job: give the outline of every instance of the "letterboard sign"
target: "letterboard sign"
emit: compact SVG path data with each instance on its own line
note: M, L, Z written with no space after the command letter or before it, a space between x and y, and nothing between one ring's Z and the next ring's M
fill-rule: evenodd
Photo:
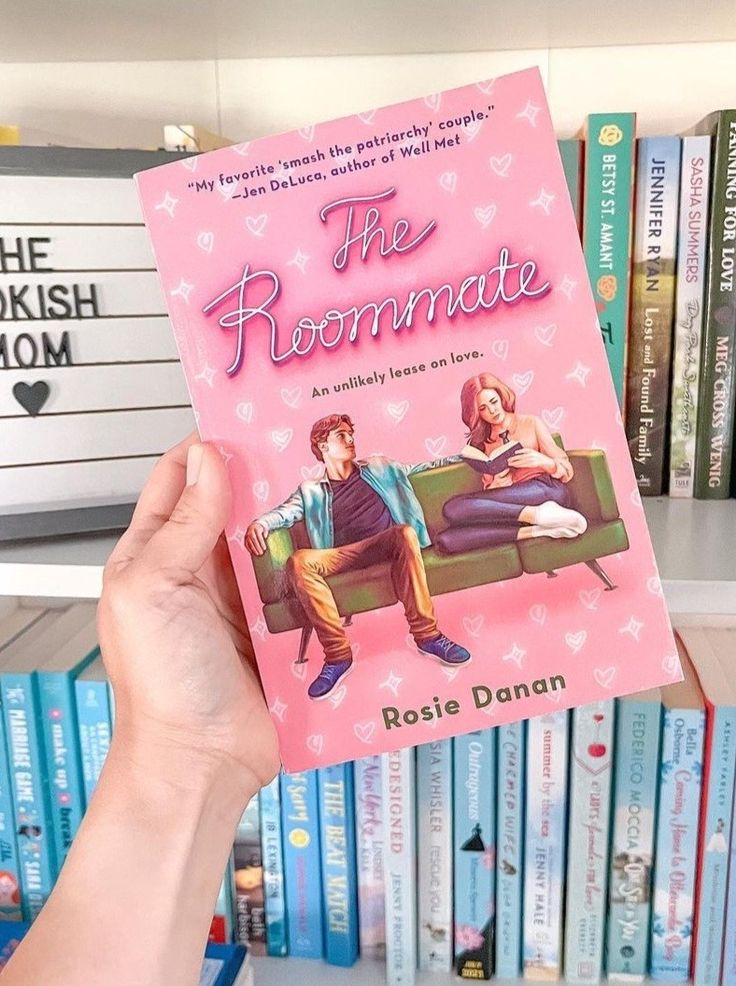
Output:
M0 540L119 528L127 525L134 503L157 457L194 428L194 418L132 179L134 173L178 158L196 167L196 157L164 152L7 147L0 148Z

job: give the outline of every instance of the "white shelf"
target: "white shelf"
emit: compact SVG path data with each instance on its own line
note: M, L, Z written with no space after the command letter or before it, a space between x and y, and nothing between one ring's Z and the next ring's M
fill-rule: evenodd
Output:
M651 532L667 602L672 613L736 614L736 550L731 548L736 530L736 499L716 502L660 499L644 499L644 507ZM0 545L0 595L82 598L97 598L101 591L103 567L117 539L116 535L84 536Z
M695 17L691 0L649 0L644 17L640 0L620 0L615 9L602 0L568 0L562 5L542 0L486 0L403 0L397 7L395 0L373 0L369 5L355 0L271 0L267 5L239 0L172 0L158 5L141 0L106 5L103 18L98 0L29 0L22 4L7 4L2 16L3 57L6 62L166 61L338 55L367 55L708 42L736 40L736 24L732 0L713 0Z

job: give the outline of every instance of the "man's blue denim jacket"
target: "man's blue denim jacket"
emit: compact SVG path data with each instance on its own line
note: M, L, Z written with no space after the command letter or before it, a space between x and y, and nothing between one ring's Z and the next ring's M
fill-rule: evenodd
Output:
M383 499L395 524L407 524L415 530L421 547L428 547L431 542L421 507L409 480L409 476L429 469L463 461L457 455L415 465L406 465L378 455L355 463L362 477ZM331 501L332 495L329 481L326 476L321 479L304 481L285 502L257 519L270 531L291 526L298 522L304 520L312 547L322 549L334 547Z

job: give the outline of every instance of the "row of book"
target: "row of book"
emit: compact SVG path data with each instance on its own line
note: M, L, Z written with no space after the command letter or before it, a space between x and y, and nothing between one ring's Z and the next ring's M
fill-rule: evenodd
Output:
M640 493L711 499L728 498L733 490L734 407L736 403L733 348L736 343L736 109L714 112L699 122L687 136L637 137L635 113L592 114L587 118L584 140L560 140L560 149L579 226L602 335L623 417Z

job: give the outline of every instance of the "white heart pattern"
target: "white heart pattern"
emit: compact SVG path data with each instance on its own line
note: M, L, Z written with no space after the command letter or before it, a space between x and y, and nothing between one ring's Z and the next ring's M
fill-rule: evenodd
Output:
M490 79L483 82L476 83L476 87L485 94L490 94L493 88L495 83L495 79Z
M656 576L652 576L647 579L647 588L649 592L655 595L662 596L663 594L662 585L660 579Z
M673 677L681 672L681 668L678 655L675 653L666 656L662 662L662 667L665 672L666 673Z
M357 116L364 124L368 125L373 123L376 111L375 109L367 112L358 113Z
M364 723L356 723L354 726L354 730L355 734L360 741L366 744L370 744L373 739L373 735L375 731L375 722L372 721Z
M463 626L465 630L470 636L479 637L484 623L484 618L482 614L471 617L467 616L463 617Z
M239 418L247 423L251 423L253 416L254 407L252 402L242 402L236 406L236 413Z
M590 590L581 590L579 593L579 598L582 604L588 609L594 611L598 609L598 602L601 594L601 590L597 588Z
M476 120L467 125L462 128L468 138L469 142L473 140L479 131L481 127L481 120Z
M424 98L424 103L431 109L436 112L439 109L441 101L441 93L432 93Z
M281 388L280 395L284 403L291 408L297 408L301 400L302 393L302 389L299 385L291 389L285 388Z
M630 499L632 503L636 506L642 506L642 501L640 493L637 487L631 491L630 495Z
M196 156L192 156L181 161L184 168L192 172L196 171L198 160Z
M559 406L552 409L542 409L542 418L549 429L553 430L559 428L564 417L565 412L563 407Z
M305 481L314 480L318 480L323 475L324 467L322 463L318 463L313 466L302 466L300 470L302 477Z
M585 643L587 639L587 633L585 630L581 630L575 633L568 632L565 636L565 642L574 654L578 653Z
M457 675L459 669L455 667L442 666L442 671L445 675L449 681L453 681Z
M203 231L198 234L197 239L197 245L204 251L209 254L212 252L214 241L214 234L210 231Z
M310 125L299 129L298 131L301 137L305 140L309 142L313 141L314 133L314 125Z
M329 701L333 708L337 708L343 701L347 693L347 687L343 684L338 687L329 697Z
M324 743L324 738L322 734L312 734L307 738L307 742L306 744L309 750L319 756L322 752Z
M390 416L398 425L404 418L409 408L409 400L404 400L398 403L389 403L387 409Z
M271 431L271 438L278 451L282 452L288 447L293 437L293 428L288 428L284 429Z
M267 214L263 213L255 217L250 216L246 218L246 229L254 235L260 237L263 235L263 231L266 225L268 218Z
M447 443L447 439L446 436L437 436L439 437L425 439L425 447L429 455L435 457L440 456Z
M517 373L512 376L512 382L518 396L522 396L529 390L534 378L534 370L527 370L526 372L521 374Z
M551 347L553 339L557 331L557 326L554 322L545 326L537 326L534 331L535 336L539 342L548 347Z
M541 604L534 604L529 611L529 615L532 621L542 626L545 623L547 615L547 610L545 606Z
M596 668L594 671L594 677L596 681L601 687L610 688L617 669L614 667L609 667L605 669Z
M494 340L490 348L493 355L504 362L507 358L509 350L509 341L504 339L502 340Z
M484 229L488 227L493 220L497 211L497 207L495 203L492 203L484 207L476 206L474 210L474 216L476 219Z
M242 156L247 156L249 152L250 142L249 141L234 145L230 148L239 155Z
M491 168L497 176L505 178L509 176L509 169L512 162L512 156L509 152L502 156L493 156L488 160Z
M301 681L306 680L308 664L305 660L304 662L291 662L291 672L295 678Z
M447 191L454 195L457 184L457 177L456 173L447 171L440 175L439 183L443 190Z
M253 491L254 495L260 502L264 502L268 499L270 488L267 480L261 480L253 483Z

